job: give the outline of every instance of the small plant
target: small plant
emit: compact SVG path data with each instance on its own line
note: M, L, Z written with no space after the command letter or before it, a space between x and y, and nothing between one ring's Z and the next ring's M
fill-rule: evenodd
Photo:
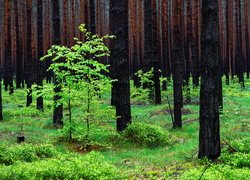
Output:
M145 72L143 70L139 70L136 74L140 80L141 88L147 84L147 85L152 86L154 85L154 81L152 80L153 78L154 69L152 67L149 71Z
M79 127L81 123L81 119L84 119L86 123L86 138L88 142L89 132L90 134L90 126L94 119L100 104L100 95L108 86L109 88L112 81L104 74L108 72L108 66L102 64L97 61L100 57L109 56L110 52L108 48L104 43L104 40L113 38L113 36L107 36L100 37L97 35L93 35L85 29L85 25L80 25L79 28L80 32L85 36L85 42L81 41L75 37L75 44L71 47L55 45L50 49L49 49L47 54L41 60L52 58L52 63L47 71L53 71L57 80L58 84L63 90L57 94L62 98L55 104L58 105L66 103L68 108L67 118L64 119L64 127L63 131L67 133L71 141L74 132L83 132L83 128ZM82 109L82 116L78 116L76 120L73 115L73 101L82 101L81 111Z
M19 122L19 133L17 137L17 142L20 143L24 142L25 141L24 128L24 119L23 115L25 114L29 114L27 112L31 111L30 110L30 108L29 107L25 107L21 106L19 111L20 113L19 118L18 116Z
M165 146L169 141L169 133L158 126L155 126L144 123L136 123L131 125L123 132L123 136L129 141L133 143L140 144L138 145L150 147Z
M139 70L136 74L136 75L139 79L140 83L141 86L138 88L132 88L131 93L131 97L135 105L141 103L146 104L150 103L151 97L150 99L150 95L154 94L152 87L154 86L154 81L152 80L153 78L154 69L152 68L150 71L146 72L142 71L144 70Z

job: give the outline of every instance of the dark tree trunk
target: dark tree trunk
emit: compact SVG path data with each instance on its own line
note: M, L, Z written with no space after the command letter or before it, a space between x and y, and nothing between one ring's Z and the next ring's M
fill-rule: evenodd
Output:
M144 68L143 68L145 72L152 70L150 69L154 67L154 56L153 37L153 11L152 0L146 0L148 1L144 1L144 57L145 63ZM150 100L154 101L154 88L151 84L147 83L143 83L143 88L148 88L149 90L149 96ZM154 79L150 79L153 80L154 82Z
M219 25L218 4L218 0L202 0L202 34L201 32L202 39L202 53L201 72L203 72L201 78L200 106L200 121L199 144L199 158L203 158L206 157L213 160L219 157L221 152L220 141L220 133L219 110L219 101L220 103L219 90L221 81L220 80L220 71L219 52Z
M239 80L239 82L242 88L245 88L244 77L244 65L243 56L242 39L242 25L241 4L241 0L236 0L236 32L237 36L236 47L236 61L237 73Z
M32 1L30 0L26 0L26 18L27 16L26 23L26 30L27 34L26 41L26 49L25 66L25 79L27 87L27 95L26 106L28 107L31 105L32 101L32 90L31 88L33 79L32 64L32 24L31 20L32 14Z
M37 58L38 56L37 64L37 80L38 90L42 90L43 86L43 64L40 60L41 56L42 58L44 54L43 51L43 5L42 0L37 0L37 36ZM37 109L42 110L43 110L43 96L39 96L37 99Z
M131 117L130 94L129 72L128 43L128 0L119 1L115 0L110 0L110 20L111 34L115 35L116 37L112 42L111 50L112 72L113 73L112 77L118 80L113 84L113 91L112 95L115 96L114 103L116 107L117 123L117 131L120 132L124 130L131 122Z
M225 3L226 3L226 29L227 27L226 34L226 40L227 44L226 47L227 45L226 50L226 59L224 71L226 78L226 84L229 85L230 81L229 75L230 69L229 71L230 55L230 20L229 16L230 18L229 13L229 2L226 1Z
M193 79L193 87L195 88L199 87L200 79L199 81L200 75L200 67L199 50L199 4L198 0L197 1L193 1L193 9L192 13L194 17L194 23L192 24L193 32L193 36L191 40L192 55L193 67L192 75Z
M186 103L190 103L191 102L190 89L190 80L191 70L190 66L191 62L190 63L191 52L190 43L193 35L192 30L193 32L192 23L192 15L191 0L187 0L187 7L186 9L187 13L186 17L187 16L186 36L185 51L185 73L184 84L186 96L186 100L185 101Z
M4 30L3 25L4 13L5 15L4 10L4 1L0 1L0 42L3 38L3 36L2 33L3 35L5 28ZM3 119L2 106L2 69L0 66L0 121L4 120ZM2 43L0 43L0 61L1 63L3 59L2 58Z
M250 6L249 7L249 3L250 5L249 0L244 0L244 14L245 20L244 25L245 31L246 47L246 63L247 67L246 70L247 74L247 78L249 79L250 67L250 55L249 40L249 14L248 9Z
M69 27L68 20L68 0L63 0L63 44L64 46L68 46L69 44L68 34L69 30L68 25ZM80 34L81 38L80 38L82 41L82 34Z
M22 74L23 70L22 59L22 48L20 40L20 34L19 25L19 21L21 21L21 19L18 14L18 1L13 2L15 3L15 27L16 33L15 31L16 35L16 88L21 88L22 78L23 80Z
M159 44L158 46L157 25L158 25L157 20L157 8L156 1L152 1L152 26L152 34L153 42L152 40L153 46L152 51L152 60L154 71L153 75L154 87L154 98L155 104L161 104L161 90L160 77L161 75L159 70L160 68L160 54L161 53L157 54L158 50L156 49L160 49Z
M162 89L163 91L167 90L167 70L167 63L169 63L169 58L168 39L168 22L169 24L168 17L168 11L169 5L167 0L164 0L162 6L162 22L161 20L162 26L162 60L162 75L164 79L162 83Z
M173 3L173 12L174 24L173 43L173 55L172 59L173 69L173 73L174 93L174 117L173 128L181 128L182 126L182 116L183 96L183 85L184 65L184 49L182 28L183 12L183 1L181 0L174 0Z
M0 70L0 121L4 120L3 119L3 115L2 106L2 82L1 69Z
M61 92L61 87L56 77L55 76L54 85L54 93L55 93L54 97L54 101L53 120L53 124L56 125L63 125L63 120L62 122L63 116L63 105L61 104L56 106L57 102L61 99L61 96L57 94ZM60 27L60 21L59 4L59 0L53 0L52 7L53 26L53 40L52 40L54 45L59 45L61 44L60 33L61 32Z
M90 13L90 31L92 34L96 34L96 9L95 0L91 0L89 1L89 5L90 11L89 11Z
M11 1L5 1L4 6L4 39L4 57L3 70L4 74L3 74L5 90L8 90L8 86L9 88L10 94L13 94L14 89L13 86L13 78L12 59L12 51L11 30L11 22L12 24L11 17L12 13L11 8L12 10L12 5Z

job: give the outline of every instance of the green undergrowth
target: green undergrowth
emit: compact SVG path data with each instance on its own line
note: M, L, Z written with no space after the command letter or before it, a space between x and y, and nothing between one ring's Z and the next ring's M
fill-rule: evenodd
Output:
M30 162L37 161L42 159L51 158L60 154L61 153L57 150L51 145L46 144L40 145L26 144L22 144L24 145L11 145L13 146L1 145L0 148L0 164L5 165L11 165L17 162Z
M37 161L31 162L17 162L10 166L0 166L0 179L4 180L25 179L75 179L120 179L122 178L117 168L106 161L101 154L94 152L90 153L90 154L83 156L75 154L61 154L60 157Z
M162 93L163 105L155 105L148 103L139 103L145 100L143 96L131 100L136 103L132 105L133 124L122 134L116 133L115 109L109 107L110 98L109 93L103 95L102 104L95 123L91 125L91 130L89 136L89 150L85 149L84 139L79 139L75 134L73 142L68 142L61 130L52 125L52 112L53 100L52 93L45 97L45 108L43 112L35 110L35 100L30 108L24 107L26 98L24 90L16 90L13 96L3 91L3 103L4 121L0 122L0 179L102 179L115 179L111 177L123 179L199 179L202 175L202 179L249 179L249 167L250 111L249 107L250 101L250 81L247 80L245 89L241 89L238 84L223 85L224 97L223 115L221 113L221 143L223 147L222 155L218 161L212 163L208 161L199 161L197 157L198 152L199 110L199 89L191 89L191 103L184 104L183 129L172 129L172 120L168 102L172 108L173 96L172 86ZM74 102L74 118L79 118L82 112L78 109L82 102ZM16 136L24 133L27 144L16 145ZM83 138L87 128L83 125L79 132Z

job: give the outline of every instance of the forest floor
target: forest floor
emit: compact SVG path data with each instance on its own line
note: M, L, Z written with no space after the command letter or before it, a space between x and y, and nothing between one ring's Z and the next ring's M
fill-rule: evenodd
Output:
M198 122L199 110L199 105L195 103L185 106L183 118L183 128L178 130L172 129L172 121L165 98L163 98L163 105L133 105L132 110L133 122L143 122L156 125L161 127L170 133L170 142L167 146L152 148L142 147L119 138L115 130L115 119L107 115L114 113L114 109L108 110L104 109L108 107L107 103L103 105L103 109L98 116L102 120L91 125L90 137L93 142L92 150L99 152L104 158L107 161L118 169L120 173L124 175L125 179L179 179L183 173L187 171L191 168L200 167L206 167L207 162L202 162L197 159L198 149L198 136L199 126ZM62 132L52 126L52 102L49 97L45 102L45 109L43 113L35 109L35 103L29 108L23 108L25 101L25 90L17 90L11 97L7 92L3 92L3 105L4 121L0 123L0 145L17 146L16 139L22 128L26 138L26 143L33 144L51 144L61 152L72 152L77 153L83 156L89 154L83 150L81 141L67 142L62 138ZM221 118L221 140L223 148L238 149L234 145L235 140L250 139L250 81L246 81L246 89L240 89L237 83L228 86L224 85L224 109ZM198 174L189 179L199 179L198 177L202 176L203 170L201 169L194 172ZM74 117L79 117L81 113L76 104L74 111ZM198 93L192 93L192 101L198 102ZM250 175L249 168L244 176L246 180ZM165 97L168 92L170 98L172 93L171 90L162 94ZM205 179L209 179L205 174L209 172L209 168L204 174ZM220 175L226 179L225 175ZM105 100L108 102L109 98Z

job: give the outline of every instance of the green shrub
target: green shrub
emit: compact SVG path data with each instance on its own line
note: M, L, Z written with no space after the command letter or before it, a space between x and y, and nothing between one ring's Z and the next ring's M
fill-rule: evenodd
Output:
M50 158L57 155L59 152L56 151L55 148L52 147L52 145L45 144L41 145L24 144L22 145L16 145L9 147L2 145L0 147L0 164L6 165L10 165L14 163L19 161L24 162L32 162L37 160L46 158Z
M241 139L237 139L231 142L230 143L231 147L224 148L221 155L220 160L225 164L239 168L246 167L250 167L250 141L248 138L245 138ZM232 152L232 147L237 151L238 152Z
M231 142L230 141L231 146L235 148L238 152L246 153L250 153L250 139L248 138L243 138L241 139L237 139Z
M163 146L167 144L168 142L169 137L169 133L165 130L158 126L151 125L144 123L136 123L131 125L123 132L123 136L129 141L133 143L135 143L142 146L152 147Z
M78 155L72 154L68 154L64 155L57 159L51 159L33 162L31 163L18 163L14 165L10 166L0 167L0 180L30 179L28 180L46 179L90 179L88 180L95 179L121 179L116 168L105 161L103 157L97 153L93 152L85 156Z
M249 154L238 152L230 154L227 152L225 152L221 155L220 160L224 161L223 162L223 163L233 166L241 168L244 167L250 167L250 154Z
M249 168L243 168L241 169L226 165L212 165L212 166L208 168L205 172L202 177L202 180L212 180L216 179L221 180L233 180L237 179L242 180L246 180L250 179L250 177ZM187 171L180 175L178 179L183 180L195 180L200 179L200 178L206 167L202 166L200 167L191 169Z

